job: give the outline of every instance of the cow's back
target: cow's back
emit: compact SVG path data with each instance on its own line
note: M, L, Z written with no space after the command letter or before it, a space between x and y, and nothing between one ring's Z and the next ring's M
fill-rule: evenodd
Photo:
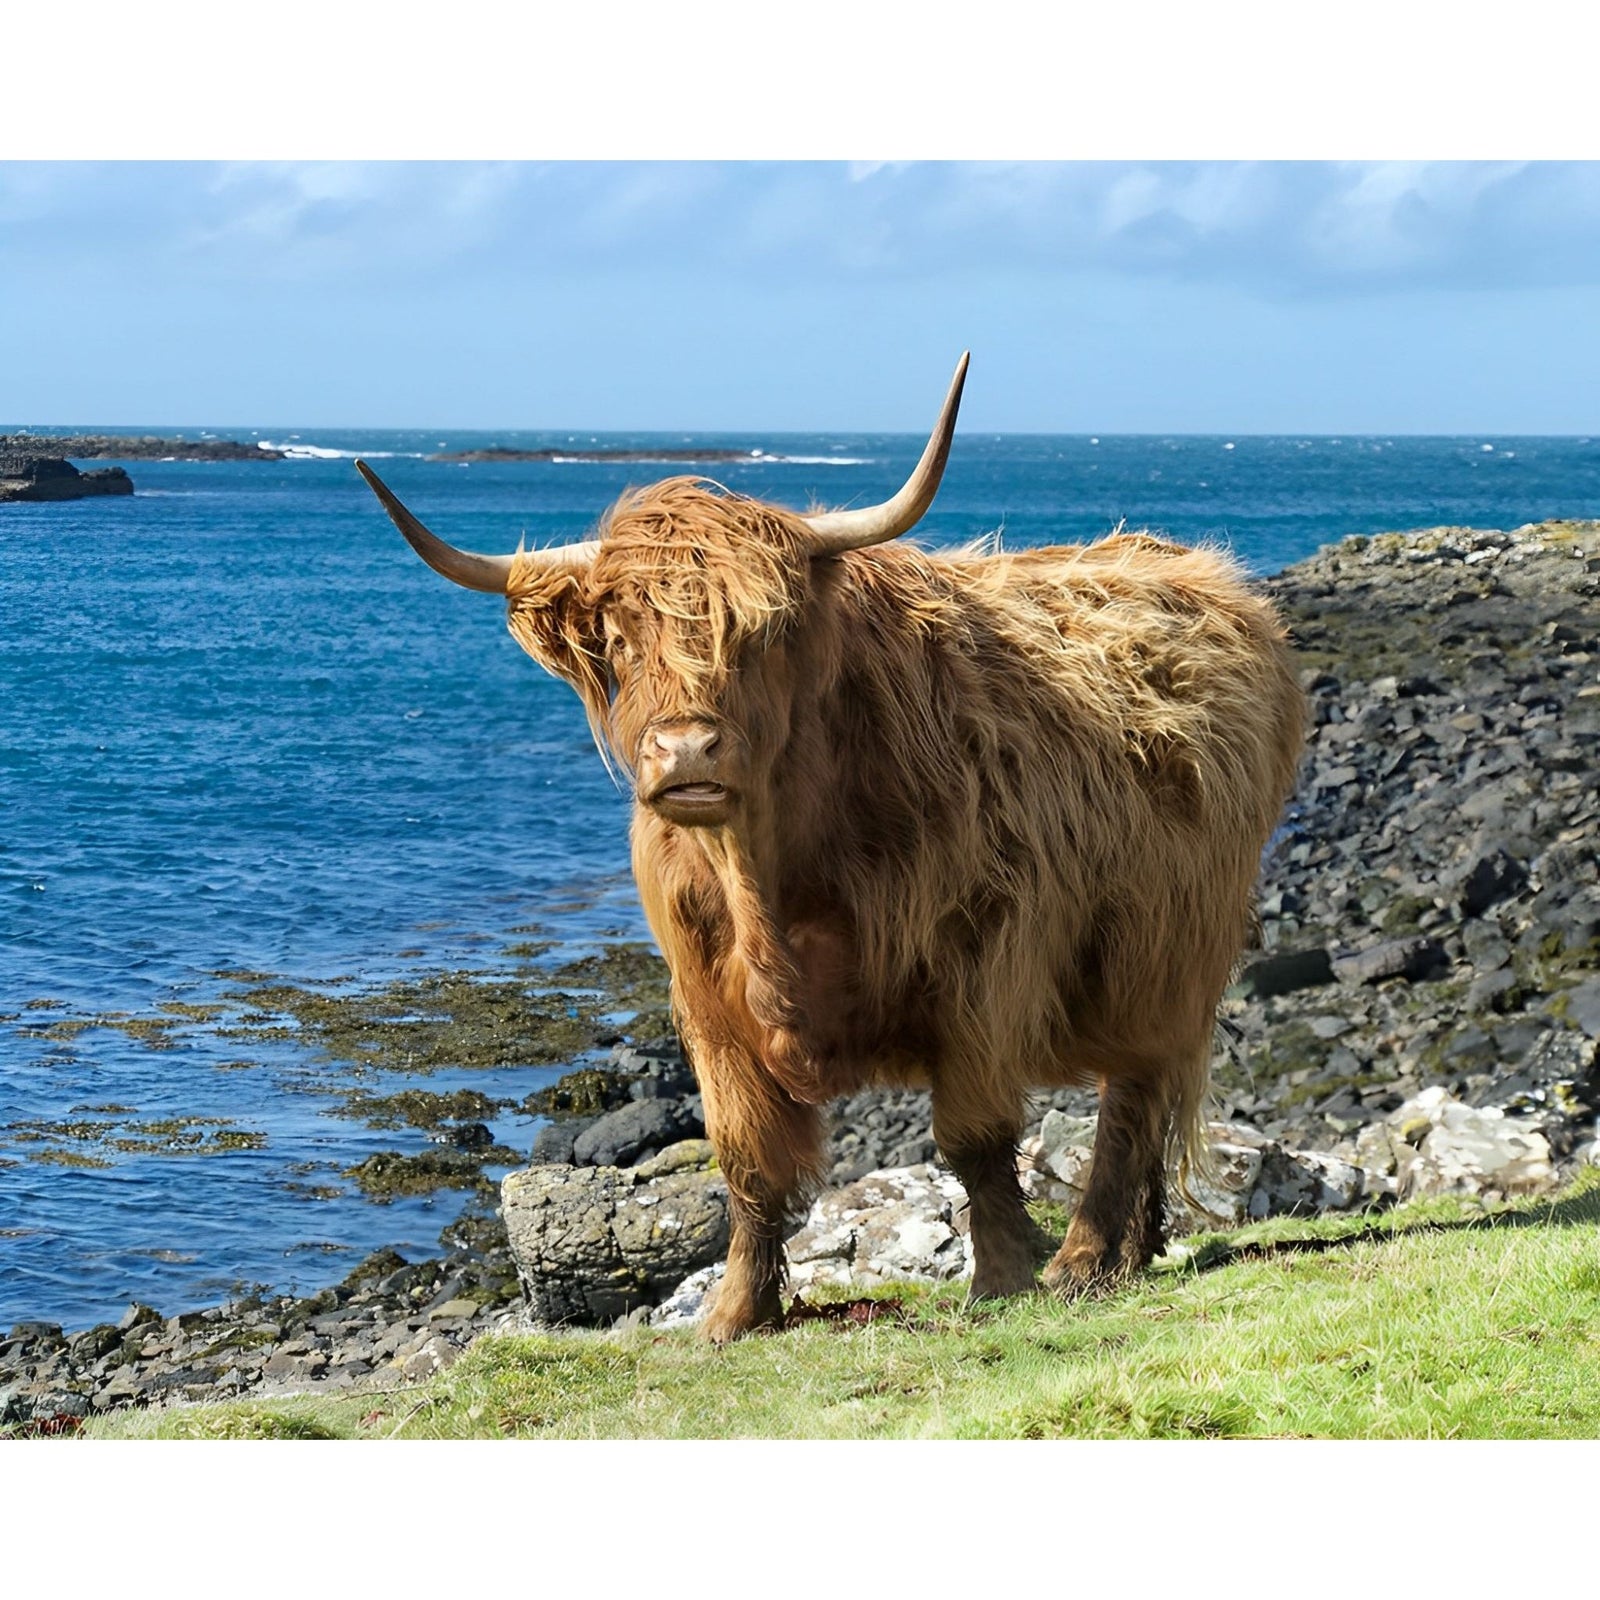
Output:
M1259 855L1292 784L1302 733L1302 700L1277 620L1224 555L1121 534L1093 545L999 554L934 555L903 546L861 553L837 597L841 669L823 697L831 823L795 856L795 879L820 879L855 941L865 1028L890 1042L903 1021L920 1049L933 1033L947 1052L985 1053L1036 1082L1092 1071L1103 1047L1160 1054L1209 1030L1216 997L1243 938Z

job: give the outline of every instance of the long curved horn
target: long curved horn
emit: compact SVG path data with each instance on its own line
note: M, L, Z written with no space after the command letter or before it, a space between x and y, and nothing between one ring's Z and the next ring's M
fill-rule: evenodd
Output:
M411 513L364 461L357 459L354 464L405 538L428 565L457 584L482 592L506 594L518 559L541 567L580 570L588 565L599 551L599 542L588 542L500 556L487 555L459 550L436 537Z
M817 536L817 554L833 554L888 541L910 530L925 513L937 492L948 456L970 355L965 351L959 362L942 410L921 459L903 487L892 499L877 506L813 515L803 519Z

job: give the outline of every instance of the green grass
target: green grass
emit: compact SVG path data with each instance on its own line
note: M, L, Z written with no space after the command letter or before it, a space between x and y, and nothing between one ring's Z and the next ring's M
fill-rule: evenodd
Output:
M1189 1253L1111 1297L1069 1305L1042 1296L970 1310L956 1288L879 1291L903 1310L865 1323L813 1321L716 1351L684 1331L504 1337L482 1341L453 1368L425 1385L329 1399L300 1397L95 1418L83 1432L94 1437L986 1438L1145 1437L1593 1438L1600 1435L1600 1172L1593 1172L1554 1201L1488 1210L1471 1202L1433 1202L1374 1217L1277 1222L1189 1241Z

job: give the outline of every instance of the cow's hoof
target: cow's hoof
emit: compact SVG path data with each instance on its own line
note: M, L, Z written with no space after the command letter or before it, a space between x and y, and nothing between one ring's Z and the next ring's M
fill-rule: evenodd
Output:
M1005 1299L1036 1291L1038 1287L1034 1264L1026 1259L997 1266L988 1265L975 1272L967 1295L968 1305L979 1302Z
M1108 1257L1097 1251L1068 1253L1063 1249L1046 1267L1042 1276L1044 1286L1060 1299L1069 1300L1097 1297L1111 1292L1126 1283L1131 1275L1124 1264L1114 1256Z
M781 1296L775 1287L767 1296L727 1295L725 1279L722 1289L700 1327L701 1337L714 1344L725 1344L751 1333L775 1331L782 1327L783 1316Z

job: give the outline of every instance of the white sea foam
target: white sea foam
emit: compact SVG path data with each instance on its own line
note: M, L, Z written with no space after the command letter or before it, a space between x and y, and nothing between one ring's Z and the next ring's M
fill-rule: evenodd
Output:
M754 462L802 465L857 466L874 464L873 459L831 456L810 456L770 455L765 453L751 456Z
M657 456L629 455L625 457L581 455L568 456L556 455L546 458L551 464L569 464L595 466L618 465L701 465L712 467L771 464L845 466L872 465L874 459L827 456L792 456L757 452L725 461L698 462L691 458L667 452Z
M390 459L402 456L419 459L422 453L373 450L349 450L292 442L277 442L259 439L257 448L281 451L289 459L319 460L362 459Z

